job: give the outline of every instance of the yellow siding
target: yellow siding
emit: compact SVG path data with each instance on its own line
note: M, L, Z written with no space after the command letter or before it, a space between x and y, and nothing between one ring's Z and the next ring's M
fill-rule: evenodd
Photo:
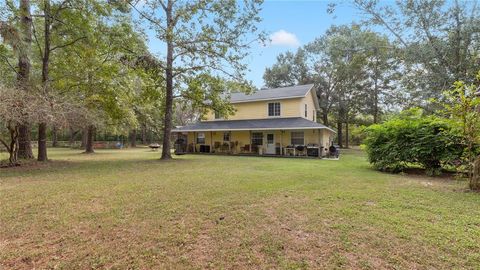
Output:
M303 104L307 103L312 102L312 105L308 105L310 111L314 109L313 101L310 94L306 96L310 98L299 98L279 100L247 102L243 103L238 103L232 104L236 110L235 114L228 117L229 120L254 119L260 119L269 118L268 113L268 103L273 102L280 102L281 109L281 113L280 117L299 117L303 116ZM215 116L213 112L209 111L204 118L209 121L215 120ZM309 114L311 115L311 111Z
M313 91L309 91L309 92L303 99L302 97L300 107L301 115L302 117L312 121L316 121L316 112L314 100L315 97L313 96L315 95ZM305 105L307 105L307 116L305 116ZM314 112L315 109L315 114Z
M273 102L280 102L281 106L281 113L280 117L302 117L315 122L316 112L313 111L316 110L314 100L316 98L313 91L309 91L305 97L279 100L259 101L232 104L236 111L234 115L227 116L229 120L254 119L260 119L269 118L268 113L268 103ZM208 111L203 118L204 120L211 121L216 120L215 115L213 111ZM307 115L305 118L305 105L307 105Z

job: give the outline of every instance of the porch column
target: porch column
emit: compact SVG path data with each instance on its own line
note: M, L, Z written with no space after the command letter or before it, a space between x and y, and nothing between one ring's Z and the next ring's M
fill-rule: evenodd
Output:
M193 153L197 152L196 151L197 137L196 132L193 132Z
M212 153L213 149L213 143L212 145L213 137L213 133L214 132L210 131L210 151L208 152Z
M284 131L282 130L280 130L280 155L283 155L283 135Z
M252 145L253 147L252 142L252 132L253 131L249 130L249 139L250 143L248 144L250 144L249 151L251 154L252 150Z
M320 159L322 157L323 147L322 138L323 134L321 129L319 129L318 132L318 136L319 144L318 142L319 148L319 150L318 153Z

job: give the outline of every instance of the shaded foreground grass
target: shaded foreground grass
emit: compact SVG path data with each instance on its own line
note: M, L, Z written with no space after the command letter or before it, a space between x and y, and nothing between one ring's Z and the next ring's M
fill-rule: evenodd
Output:
M276 268L289 269L317 268L406 269L477 268L480 264L480 194L464 192L466 183L416 176L384 174L371 170L361 151L350 151L338 161L187 155L168 162L158 160L159 153L141 149L100 151L94 155L86 155L74 150L52 149L49 154L54 161L46 165L0 170L0 269L60 268L66 269L107 268L123 269L127 268L214 269Z

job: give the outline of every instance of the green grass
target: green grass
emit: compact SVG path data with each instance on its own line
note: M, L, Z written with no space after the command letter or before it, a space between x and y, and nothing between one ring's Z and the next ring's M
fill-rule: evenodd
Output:
M186 155L167 162L158 160L160 153L142 149L98 151L96 155L86 155L74 150L54 149L49 152L52 163L0 170L0 269L30 269L34 268L81 269L93 268L136 269L166 268L171 269L263 269L267 268L296 269L320 268L401 269L430 269L463 268L478 269L480 262L480 194L465 192L465 182L416 176L383 174L372 170L360 151L350 151L338 161L243 157Z

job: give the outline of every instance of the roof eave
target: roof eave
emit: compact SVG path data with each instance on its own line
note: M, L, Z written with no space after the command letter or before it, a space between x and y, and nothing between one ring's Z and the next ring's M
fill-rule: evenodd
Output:
M235 101L230 101L231 104L242 103L254 102L261 101L274 101L279 100L292 99L301 98L305 97L305 95L302 95L298 96L292 96L276 98L272 98L254 99L249 100Z
M270 130L302 130L321 129L325 129L330 131L334 133L336 133L335 131L330 128L326 127L290 127L286 128L240 128L220 129L196 129L180 130L176 129L171 131L176 133L181 132L197 132L216 131L248 131L253 130L251 131Z

